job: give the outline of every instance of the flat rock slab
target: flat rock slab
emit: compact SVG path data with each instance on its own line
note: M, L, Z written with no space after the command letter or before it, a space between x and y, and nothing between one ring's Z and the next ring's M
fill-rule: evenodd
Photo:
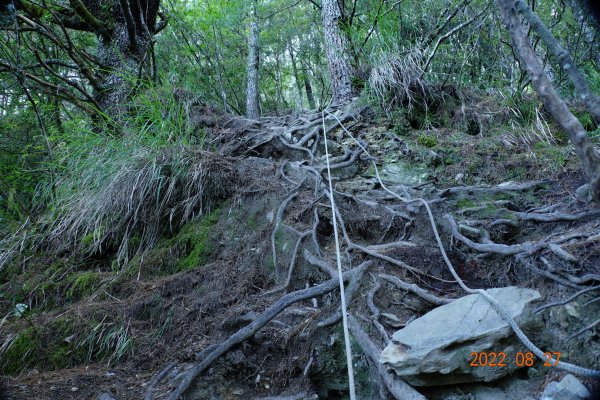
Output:
M466 382L491 381L502 377L519 368L515 363L516 352L526 351L509 326L482 295L469 295L437 308L410 323L404 328L394 333L391 343L381 352L380 361L413 386L433 386ZM513 287L489 289L488 293L505 307L522 328L526 330L534 325L536 320L530 314L530 303L540 300L540 294L536 290ZM506 354L505 367L471 366L472 353L502 352Z

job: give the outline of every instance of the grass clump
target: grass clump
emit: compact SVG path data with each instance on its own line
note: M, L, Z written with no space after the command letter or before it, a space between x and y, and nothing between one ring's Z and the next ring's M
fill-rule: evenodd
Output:
M438 139L432 136L420 136L417 140L418 144L425 147L430 148L436 147L438 144Z
M125 358L133 354L134 347L133 338L130 332L130 325L117 322L105 322L106 318L93 328L84 340L77 346L87 350L87 361L108 359L108 364L116 363Z

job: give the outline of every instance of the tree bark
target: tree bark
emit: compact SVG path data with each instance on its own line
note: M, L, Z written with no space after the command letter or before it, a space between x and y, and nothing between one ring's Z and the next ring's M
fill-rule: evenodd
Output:
M259 32L257 10L257 0L254 0L251 6L250 11L249 31L248 42L247 76L246 114L248 118L258 118L260 114L259 107L259 86L258 82L259 54Z
M333 102L336 104L343 104L349 102L353 96L352 83L352 71L349 63L348 48L348 42L346 36L342 34L340 27L340 23L342 16L340 8L337 0L323 0L321 4L321 8L325 48L333 95Z
M126 101L130 95L141 71L142 67L151 44L151 38L144 34L134 32L128 32L125 21L116 23L111 40L101 39L98 48L98 54L102 63L106 68L100 87L96 92L94 96L100 107L107 115L118 120L124 111ZM135 38L136 47L132 50L129 37L132 33Z
M288 41L288 51L290 56L294 78L296 84L297 94L297 108L301 110L303 107L303 98L302 85L298 71L296 60L294 52L291 42L292 41Z
M568 52L560 44L539 18L527 4L522 0L518 0L514 3L516 8L529 23L546 45L549 50L557 59L561 67L567 74L574 86L580 98L596 120L600 120L600 99L590 89L585 79Z
M151 70L145 70L144 65L149 66L150 54L153 36L163 28L157 21L160 0L115 0L111 2L109 8L100 0L70 0L72 7L83 20L89 25L98 25L94 29L98 36L98 48L97 55L103 69L100 74L100 81L94 93L94 97L100 109L110 117L118 121L126 109L126 102L141 78L151 79ZM112 20L106 22L107 17Z
M304 61L301 61L303 76L303 80L309 106L310 110L315 110L316 108L316 104L311 83L309 77L308 73L308 69Z
M600 159L580 121L572 114L564 102L558 95L551 83L530 44L525 31L522 26L512 0L496 0L506 27L510 33L514 49L521 62L521 66L525 68L531 80L533 86L542 100L546 109L548 110L555 120L568 135L583 165L584 171L590 183L590 194L595 201L600 203Z

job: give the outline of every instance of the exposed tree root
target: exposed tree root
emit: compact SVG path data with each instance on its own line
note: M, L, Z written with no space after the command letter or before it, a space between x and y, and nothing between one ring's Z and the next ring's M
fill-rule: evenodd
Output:
M379 356L381 350L370 338L353 316L349 314L348 319L349 327L353 335L361 347L363 351L370 359L374 367L383 381L390 394L397 400L426 400L426 398L398 377L388 371L379 361Z
M297 302L326 294L334 290L338 287L338 279L332 279L312 287L287 294L280 299L257 317L253 322L238 331L223 342L218 345L198 364L189 371L185 375L175 390L168 395L167 400L177 400L190 386L196 377L200 374L218 358L236 345L250 337L274 318L289 306ZM351 279L360 269L358 268L344 273L344 280Z
M544 354L527 337L502 306L483 289L471 289L458 276L445 250L434 217L446 213L447 229L444 235L451 240L455 239L477 256L490 255L514 257L533 272L580 291L567 300L542 306L536 311L572 301L579 296L597 289L581 287L587 283L600 280L597 274L589 273L577 277L537 268L532 259L546 256L565 264L576 262L576 253L571 254L562 247L574 240L585 243L594 237L594 231L573 229L557 237L547 236L539 240L513 244L499 243L497 230L520 229L523 224L555 223L560 224L580 224L600 214L598 210L568 213L556 205L521 211L509 200L491 201L490 205L502 208L504 214L485 220L463 220L459 225L448 211L449 205L459 199L547 190L548 182L508 183L496 186L459 186L432 193L433 199L423 200L422 184L411 188L400 185L391 190L380 177L375 158L371 157L363 140L355 138L345 126L347 122L361 118L366 109L326 112L323 121L321 114L312 114L285 121L286 127L280 130L282 119L262 119L255 123L231 121L232 136L220 138L222 154L241 156L259 156L282 159L278 175L289 194L277 207L270 238L273 263L278 274L278 257L275 237L279 229L287 229L297 235L285 277L276 279L276 287L262 292L263 297L304 285L306 281L297 255L301 252L309 266L319 271L315 276L333 278L318 285L286 294L249 324L222 342L212 346L201 356L201 362L188 371L176 389L168 395L168 400L175 400L189 388L195 378L231 348L252 336L293 303L316 298L333 291L337 286L337 271L332 265L332 235L328 217L335 213L343 241L344 265L360 265L345 272L346 302L365 303L372 316L367 320L378 333L383 344L387 344L390 335L379 321L381 313L374 300L384 280L437 306L453 301L389 273L377 273L364 301L359 295L364 272L372 264L384 269L390 264L410 274L419 285L435 283L446 286L458 283L466 292L483 295L511 327L524 344L539 357ZM354 177L368 162L375 167L376 178L368 191L352 194L333 188L336 207L319 202L330 193L323 180L324 160L320 154L324 123L327 134L341 126L356 146L349 147L333 138L329 143L337 154L330 158L331 168L338 171L340 181ZM397 399L425 399L422 395L390 373L379 362L379 345L374 343L354 317L350 316L348 325L364 352L370 359L385 388ZM395 254L413 252L430 239L432 230L442 257L454 279L440 277L440 270L413 266L414 259L401 260ZM330 302L326 307L334 312L321 321L311 317L293 328L283 321L278 321L288 333L288 339L311 324L314 329L322 329L340 321L341 313L337 304ZM559 365L568 371L595 377L598 371L578 367L561 361ZM304 370L306 377L316 356L312 351ZM479 211L475 208L462 210L462 214ZM152 382L152 387L163 378L158 376ZM294 218L285 218L288 209ZM277 396L268 399L285 399L289 397ZM596 325L586 326L579 334ZM426 235L422 226L430 226Z

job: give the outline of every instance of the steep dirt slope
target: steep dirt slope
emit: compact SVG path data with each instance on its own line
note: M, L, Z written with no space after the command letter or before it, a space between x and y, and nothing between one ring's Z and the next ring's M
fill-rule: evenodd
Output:
M348 396L337 287L322 286L335 276L335 252L324 150L323 125L327 133L344 264L350 312L363 332L381 349L392 332L436 306L421 295L401 289L383 275L394 276L439 298L452 299L466 295L454 281L437 244L423 198L431 209L445 249L458 275L472 288L515 286L539 289L545 303L565 299L597 282L600 271L600 212L574 191L584 181L567 149L541 144L538 158L528 157L526 148L489 136L474 136L454 128L396 130L397 125L377 120L370 109L355 105L343 110L247 120L196 105L191 116L194 125L206 135L210 150L219 155L219 189L198 216L179 228L165 231L154 248L121 267L114 267L115 249L84 255L43 253L32 258L18 257L2 278L2 291L29 304L33 312L25 318L9 318L0 328L2 342L12 345L3 355L5 399L91 399L105 392L117 399L164 398L181 387L190 399L232 399L290 395L336 399ZM598 318L600 305L589 290L562 307L550 307L538 315L545 328L532 337L541 348L561 349L563 360L598 369L599 342L593 324ZM359 399L389 396L369 354L354 342ZM520 373L530 396L539 397L545 380L561 374L560 369L542 369L539 364ZM295 296L305 296L271 317L263 313L280 300ZM430 398L443 398L456 388L448 387L439 395L435 389L417 389ZM246 333L221 352L214 346L235 337L236 332ZM194 156L198 163L209 163L212 156L199 152ZM196 366L212 357L214 361L193 372ZM558 169L552 164L560 155L565 160ZM321 292L304 295L306 287ZM7 301L2 312L11 311ZM190 387L181 384L190 377ZM469 385L459 388L469 394Z

